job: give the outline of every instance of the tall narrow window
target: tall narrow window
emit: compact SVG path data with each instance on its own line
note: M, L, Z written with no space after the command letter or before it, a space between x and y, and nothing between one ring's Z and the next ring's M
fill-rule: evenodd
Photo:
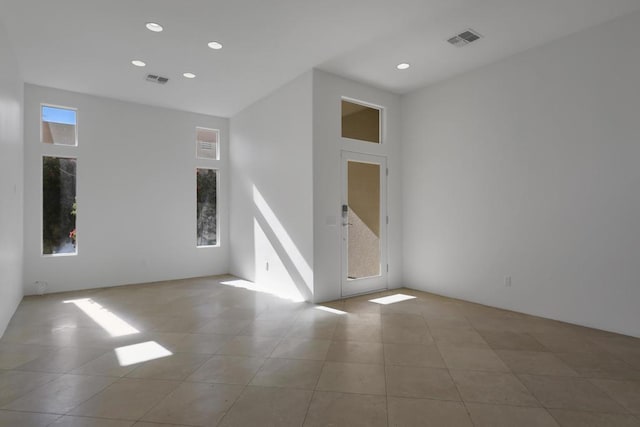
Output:
M43 179L43 229L43 238L42 247L44 255L63 254L76 254L76 248L76 159L72 158L49 157L44 156L42 173Z
M218 130L197 127L196 130L196 154L198 159L204 159L217 160L219 156L218 148L219 132Z
M342 137L378 144L381 142L381 109L345 100L342 100Z
M77 113L74 109L41 105L41 141L48 144L75 146L77 145Z
M213 169L206 169L198 168L196 172L197 188L197 213L196 217L197 223L197 246L213 246L217 244L217 171Z

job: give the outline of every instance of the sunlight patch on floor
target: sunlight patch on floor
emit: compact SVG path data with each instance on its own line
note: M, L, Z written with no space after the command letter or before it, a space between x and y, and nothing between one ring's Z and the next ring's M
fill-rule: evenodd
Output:
M305 300L302 297L299 292L293 290L279 289L272 289L264 285L260 285L249 281L239 279L237 280L232 280L228 281L220 282L220 284L233 287L246 289L251 291L265 293L294 302L301 302Z
M75 305L79 308L113 337L119 337L138 333L141 332L113 313L90 298L84 298L82 299L68 300L63 303L71 303Z
M114 349L120 366L127 366L148 361L170 356L174 354L173 353L154 341L150 341L141 343L122 347Z
M368 301L375 303L385 305L396 303L408 300L414 299L417 297L401 294L395 294L390 296L382 297L370 300Z
M347 314L347 312L329 307L323 306L315 306L315 310L316 309L328 312L333 314L337 314L342 315Z

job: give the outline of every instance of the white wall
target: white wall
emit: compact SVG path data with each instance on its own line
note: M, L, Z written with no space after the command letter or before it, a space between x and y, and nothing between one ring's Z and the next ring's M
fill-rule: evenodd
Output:
M16 59L5 34L4 28L0 25L0 100L0 338L4 332L7 325L22 298L23 266L23 236L22 232L23 216L23 177L22 173L23 153L23 127L22 120L23 98L23 85Z
M400 124L400 96L349 80L318 70L314 70L313 89L313 157L314 183L313 187L314 201L314 301L319 302L337 299L341 297L341 189L341 150L368 153L387 157L387 165L389 170L387 207L390 220L388 228L388 258L389 266L388 287L395 288L401 285L402 246L401 203ZM349 98L384 107L383 120L383 144L376 144L348 141L341 138L341 102L343 96Z
M227 192L228 120L219 118L136 104L25 84L25 293L35 293L34 281L48 281L48 292L61 291L228 273L228 196ZM41 256L41 167L43 155L77 156L78 256ZM197 165L218 167L220 171L218 197L220 231L220 247L196 248L195 171ZM78 108L78 147L53 146L39 142L40 103ZM195 130L197 126L221 129L221 161L195 161Z
M407 285L419 289L598 328L640 336L640 166L640 33L640 14L632 14L403 97L404 243L404 277ZM512 276L512 287L504 287L504 276Z
M308 72L231 118L231 273L254 282L268 291L295 299L311 299L314 287L313 278L313 251L312 118L312 73Z

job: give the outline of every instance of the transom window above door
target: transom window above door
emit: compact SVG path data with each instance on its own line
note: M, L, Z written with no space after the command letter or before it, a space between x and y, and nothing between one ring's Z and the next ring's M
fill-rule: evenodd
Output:
M381 109L363 104L353 101L342 99L341 112L342 120L341 137L371 143L381 144Z

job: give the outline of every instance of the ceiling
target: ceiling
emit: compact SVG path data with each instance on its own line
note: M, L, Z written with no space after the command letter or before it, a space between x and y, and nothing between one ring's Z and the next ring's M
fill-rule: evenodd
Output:
M16 54L25 82L146 104L229 117L304 72L315 67L401 94L639 9L640 0L282 0L55 0L0 0L0 18ZM445 40L466 28L473 28L485 37L465 48L455 48ZM170 78L166 86L145 82L147 72ZM159 34L148 31L144 24L151 21L162 24L165 30ZM223 50L213 51L206 44L213 40L223 43ZM146 61L147 67L138 69L129 62L134 59ZM395 67L401 61L413 65L407 70L399 71ZM184 79L183 72L196 73L196 79Z

